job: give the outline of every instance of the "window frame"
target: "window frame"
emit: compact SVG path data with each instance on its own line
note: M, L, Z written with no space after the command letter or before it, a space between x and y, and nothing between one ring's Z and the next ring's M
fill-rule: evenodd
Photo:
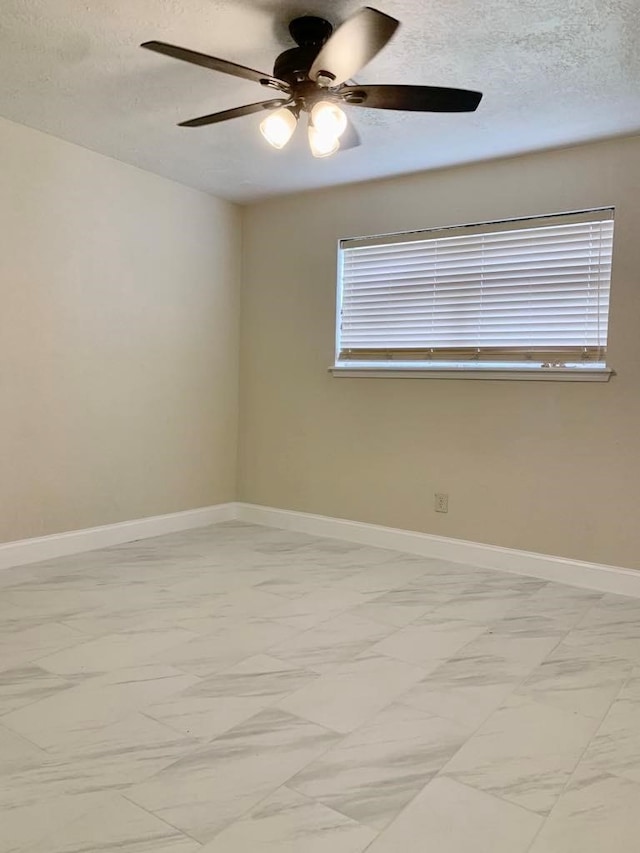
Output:
M529 364L525 361L511 363L484 361L413 360L385 359L379 355L369 360L341 359L341 316L343 297L343 275L344 249L365 246L381 246L386 244L419 242L425 239L432 239L469 234L471 229L479 235L526 228L528 223L540 223L537 227L544 227L543 223L568 220L566 224L591 221L588 217L593 216L600 221L615 220L615 207L611 205L588 209L423 229L360 237L343 238L338 241L337 254L337 278L334 363L328 370L336 377L471 379L579 381L608 381L615 373L606 361L608 341L604 348L604 361L579 364Z

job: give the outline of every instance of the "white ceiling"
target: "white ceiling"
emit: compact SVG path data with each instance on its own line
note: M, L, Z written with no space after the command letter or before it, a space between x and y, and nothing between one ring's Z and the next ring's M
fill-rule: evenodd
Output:
M139 49L139 42L157 38L271 72L275 55L290 46L287 22L298 14L321 14L336 24L365 3L348 0L88 0L3 0L0 28L0 115L229 199L244 202L280 193L455 164L640 130L640 15L637 0L377 0L377 7L403 22L389 46L357 77L358 82L433 84L482 90L485 95L477 114L445 115L400 113L351 108L350 115L362 136L363 146L324 160L312 159L301 130L283 151L271 150L258 132L259 115L199 129L176 128L177 121L265 98L264 88Z

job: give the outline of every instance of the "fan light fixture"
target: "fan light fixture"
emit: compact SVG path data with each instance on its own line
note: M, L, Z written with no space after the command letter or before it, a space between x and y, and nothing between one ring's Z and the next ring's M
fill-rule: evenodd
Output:
M297 126L297 118L288 108L280 108L270 113L260 124L260 131L265 138L274 148L281 149L289 142Z
M338 138L343 134L347 126L347 117L343 110L336 104L330 101L323 100L316 103L311 110L311 120L315 128L322 134Z
M310 121L308 129L308 140L312 155L317 158L321 158L329 156L338 151L340 147L339 137L334 134L323 132Z
M347 117L343 110L336 104L327 100L317 101L312 108L309 115L309 123L308 136L310 148L314 157L319 158L330 156L340 148L339 138L347 128ZM275 148L282 149L290 140L297 126L297 118L294 112L287 107L282 107L271 112L260 124L260 130L265 139Z

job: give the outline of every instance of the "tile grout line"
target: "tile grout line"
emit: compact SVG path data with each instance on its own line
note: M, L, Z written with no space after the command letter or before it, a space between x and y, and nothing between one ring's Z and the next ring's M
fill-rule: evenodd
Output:
M135 807L145 812L155 819L176 831L181 836L193 841L203 847L204 843L195 838L188 833L170 823L169 821L148 809L130 798L126 795L126 788L114 788L110 791L115 793L120 797Z
M474 786L459 780L447 774L446 767L453 759L465 746L480 730L487 722L492 717L503 707L505 701L515 693L524 683L530 676L532 671L543 664L548 658L561 644L571 632L582 620L592 608L590 606L581 618L581 619L564 634L559 637L558 641L549 651L543 660L535 666L515 684L513 688L508 695L502 702L500 706L492 711L481 721L477 727L473 729L468 737L464 741L452 756L450 756L445 764L424 787L415 795L416 797L436 778L449 778L458 783L477 791L487 794L500 801L511 805L515 805L530 813L543 818L543 823L538 831L539 833L550 815L543 816L540 813L518 803L513 803L497 794ZM493 632L488 627L485 632L478 637L463 646L456 654L462 651L468 646L475 642L482 637L487 636ZM550 811L552 811L569 781L569 779L558 796L554 805ZM578 762L580 761L591 741L597 732L597 729L596 732L585 747ZM451 658L443 661L441 665L447 663L455 658L455 656ZM451 722L458 723L458 721L448 717L444 717ZM594 602L592 606L593 608L600 602ZM398 814L394 820L395 821L399 816ZM611 706L610 705L605 714L606 714ZM502 618L507 618L507 614ZM406 707L414 707L409 705ZM573 770L570 775L573 775ZM410 801L412 802L415 797ZM408 807L409 803L406 804ZM402 811L404 811L405 806Z
M254 805L250 806L242 813L241 817L243 817L255 809L257 805L270 797L278 790L283 787L287 787L289 781L309 765L323 756L337 744L333 743L328 745L326 749L314 756L309 762L293 772L287 779L272 789ZM328 734L337 735L340 740L344 740L348 735L337 732L320 723L316 723L301 716L287 711L282 711L290 716L305 723L316 726L325 730ZM257 712L250 717L210 740L206 745L213 745L218 738L251 721L255 717L260 715L266 708ZM203 846L211 841L224 830L238 821L240 817L234 817L229 820L213 837L205 842L200 842L192 836L185 833L188 837L193 839ZM147 779L145 782L153 779L179 762L181 757L174 762ZM119 791L128 801L137 806L139 805L136 801L126 795L125 791ZM156 813L142 806L139 806L157 818ZM193 755L200 747L198 747L188 754ZM163 818L159 818L169 825L174 826Z
M600 721L593 734L585 746L573 767L552 808L549 812L540 828L534 837L530 845L524 853L528 853L532 848L539 835L554 811L560 799L568 788L578 768L589 748L597 736L604 723L611 709L620 696L629 682L633 677L633 669L632 669L613 699L602 714Z
M3 721L4 714L0 719L0 730L5 730L7 732L43 754L43 758L50 755L47 749L44 748L37 744L21 733L15 730Z

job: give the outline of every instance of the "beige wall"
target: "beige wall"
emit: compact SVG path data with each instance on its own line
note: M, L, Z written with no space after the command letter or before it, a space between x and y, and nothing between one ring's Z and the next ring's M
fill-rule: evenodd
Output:
M640 139L636 138L273 200L244 209L239 489L236 493L240 213L234 206L29 129L0 120L0 542L239 499L591 560L640 567L640 373ZM326 371L333 357L336 241L341 237L610 204L617 208L609 361L619 374L608 384L332 378ZM449 515L433 513L433 491L450 493Z
M640 566L640 137L273 200L246 208L244 215L239 496L242 500L613 564ZM614 204L617 209L610 335L610 362L619 374L608 384L397 379L348 379L331 377L326 371L333 358L334 333L336 240L341 237L537 214ZM449 515L433 513L433 492L450 493Z
M0 542L212 504L234 498L237 425L237 356L240 237L240 210L229 204L24 127L0 121Z

